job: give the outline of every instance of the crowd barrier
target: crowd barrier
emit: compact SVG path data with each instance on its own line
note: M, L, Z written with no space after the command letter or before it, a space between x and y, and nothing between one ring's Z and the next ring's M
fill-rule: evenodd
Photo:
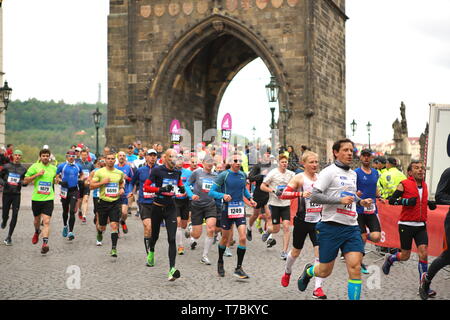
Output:
M398 222L402 207L400 206L392 206L377 199L378 213L382 231L381 241L374 245L391 248L400 248L400 243L398 227ZM431 256L439 256L443 250L444 238L444 221L449 209L449 205L438 205L436 210L428 210L427 226L428 240L428 254ZM291 200L291 223L294 216L296 215L298 202L297 200ZM417 249L413 241L413 246L412 251L417 253Z

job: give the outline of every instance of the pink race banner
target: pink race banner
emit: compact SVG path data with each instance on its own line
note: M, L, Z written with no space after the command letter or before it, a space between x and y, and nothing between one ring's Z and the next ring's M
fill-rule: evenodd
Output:
M224 161L226 161L227 157L228 147L229 149L229 144L231 136L232 124L232 119L230 114L226 113L223 118L221 124L222 138L221 136L222 144L222 156Z
M178 153L180 152L181 132L181 127L180 123L177 119L173 119L170 125L170 129L169 131L171 135L171 142L175 151Z

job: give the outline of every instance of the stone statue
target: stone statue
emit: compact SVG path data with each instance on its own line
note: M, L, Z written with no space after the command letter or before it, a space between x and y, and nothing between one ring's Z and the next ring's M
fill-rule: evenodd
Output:
M405 170L411 159L411 145L408 138L407 122L405 113L406 109L405 104L401 102L400 110L401 114L401 121L397 118L392 125L394 132L394 139L395 146L391 153L393 155L400 159L403 167L403 171L406 172Z
M402 120L401 119L401 124L402 134L408 137L407 121L406 120L405 110L406 108L404 102L401 102L401 106L400 108Z

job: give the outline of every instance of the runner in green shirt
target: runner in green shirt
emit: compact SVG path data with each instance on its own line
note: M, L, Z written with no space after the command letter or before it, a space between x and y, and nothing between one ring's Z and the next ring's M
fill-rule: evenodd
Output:
M31 243L36 244L39 240L40 226L42 217L43 227L42 234L43 242L41 250L41 254L45 254L49 251L48 240L50 228L50 221L54 206L54 183L57 168L54 165L50 164L50 158L51 152L47 149L42 149L39 154L41 160L37 163L34 163L27 171L23 183L28 184L34 181L34 187L32 195L32 208L34 219L35 232Z
M105 231L108 220L110 220L111 232L112 248L110 253L112 257L117 257L117 250L116 248L118 239L119 223L121 215L121 203L120 198L124 193L124 173L114 167L116 158L114 153L106 154L106 166L96 171L89 186L91 190L99 188L99 203L98 205L99 219L98 223L99 227L97 235L97 241L101 242L103 238L103 232Z

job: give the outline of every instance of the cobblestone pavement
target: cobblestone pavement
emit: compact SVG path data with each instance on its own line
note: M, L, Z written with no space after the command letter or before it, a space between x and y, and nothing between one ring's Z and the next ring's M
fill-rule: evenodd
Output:
M196 250L187 249L184 256L177 256L176 264L181 272L181 278L173 282L167 281L168 263L166 233L163 227L156 247L155 260L157 266L150 268L145 266L146 257L143 239L143 227L140 219L132 215L128 219L129 234L122 233L118 243L118 258L112 258L108 255L111 243L108 226L102 248L95 245L95 227L93 223L92 202L89 203L88 225L83 225L77 217L75 228L76 239L71 242L61 236L62 222L60 201L55 201L55 208L51 222L51 232L49 240L50 250L45 256L40 253L41 240L37 245L32 245L31 240L33 233L33 219L31 209L31 188L23 188L22 204L16 229L13 238L13 246L7 247L2 243L8 229L0 230L0 299L170 299L185 300L208 299L295 300L312 299L313 279L305 292L299 292L296 281L305 263L313 261L312 248L308 239L300 258L296 262L289 287L285 288L279 284L285 263L280 257L282 239L281 234L274 235L277 243L274 247L267 249L254 228L252 241L248 243L243 266L251 278L247 281L238 281L232 274L236 261L236 244L232 249L233 257L224 257L226 273L224 279L217 276L217 245L213 246L209 256L213 264L209 266L200 263L203 246L203 236ZM363 284L362 299L378 300L389 299L397 300L420 299L417 294L418 280L417 257L414 253L410 261L395 264L389 276L385 276L380 269L383 262L376 253L368 253L365 258L365 263L375 270L371 275L363 275ZM323 288L329 299L347 299L347 274L345 264L337 259L332 276L326 279ZM438 292L436 299L450 300L450 272L440 271L434 280L432 288ZM80 289L69 289L67 283L73 272L70 266L78 266L81 274Z

